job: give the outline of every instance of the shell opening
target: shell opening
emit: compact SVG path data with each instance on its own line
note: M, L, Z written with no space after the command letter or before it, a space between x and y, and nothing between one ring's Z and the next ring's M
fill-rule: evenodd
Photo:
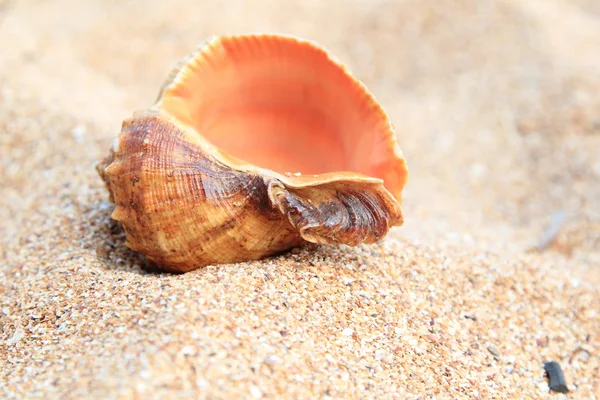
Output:
M311 43L286 36L268 35L225 37L210 42L187 59L167 83L157 104L184 124L192 127L207 140L228 154L252 164L281 173L311 175L342 171L353 172L382 179L386 188L399 200L406 177L406 167L387 116L363 85L351 77L344 67L335 61L322 49Z

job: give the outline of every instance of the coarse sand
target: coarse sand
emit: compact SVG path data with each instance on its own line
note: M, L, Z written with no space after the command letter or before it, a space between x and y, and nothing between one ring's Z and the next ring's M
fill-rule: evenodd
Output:
M597 0L361 0L214 1L0 0L0 398L365 398L600 399L600 8ZM143 258L125 247L123 230L110 216L112 207L93 165L104 156L123 119L152 103L164 78L176 61L212 34L279 31L314 40L332 50L375 94L392 118L411 172L404 205L407 223L379 244L354 248L342 246L309 246L261 261L209 267L180 276L145 271ZM550 392L542 365L551 359L561 363L570 392L566 395Z

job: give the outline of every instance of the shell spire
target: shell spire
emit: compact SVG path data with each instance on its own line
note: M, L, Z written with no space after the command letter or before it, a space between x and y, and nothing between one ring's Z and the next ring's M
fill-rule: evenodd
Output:
M375 242L383 238L391 227L402 224L401 195L407 176L407 168L388 117L363 84L352 77L347 69L314 43L284 35L242 35L213 38L181 61L167 79L154 106L124 122L122 131L109 155L97 168L117 206L112 216L121 222L127 234L127 244L164 269L183 272L210 264L235 262L261 258L307 242L356 245Z

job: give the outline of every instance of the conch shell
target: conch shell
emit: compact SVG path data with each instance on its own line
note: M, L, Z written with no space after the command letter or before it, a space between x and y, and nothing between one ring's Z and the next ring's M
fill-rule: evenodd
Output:
M158 267L168 271L185 272L211 264L230 263L262 258L308 242L353 245L376 242L383 238L391 227L402 224L401 195L407 176L407 169L388 117L366 88L324 50L311 42L288 36L263 34L218 37L210 40L181 61L167 79L154 106L126 120L108 155L97 167L116 207L111 217L120 222L125 230L127 247L143 254Z

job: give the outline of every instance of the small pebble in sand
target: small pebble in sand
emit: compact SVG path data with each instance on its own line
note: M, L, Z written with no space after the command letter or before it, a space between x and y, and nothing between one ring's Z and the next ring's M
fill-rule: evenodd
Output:
M13 345L20 341L24 336L24 332L21 328L17 328L14 333L12 337L6 342L8 346L9 345Z
M492 345L489 345L487 348L490 353L496 358L499 358L500 356L500 354L496 347Z
M552 361L544 363L544 367L547 376L549 380L549 390L561 393L566 393L569 391L564 376L561 366L556 361Z

